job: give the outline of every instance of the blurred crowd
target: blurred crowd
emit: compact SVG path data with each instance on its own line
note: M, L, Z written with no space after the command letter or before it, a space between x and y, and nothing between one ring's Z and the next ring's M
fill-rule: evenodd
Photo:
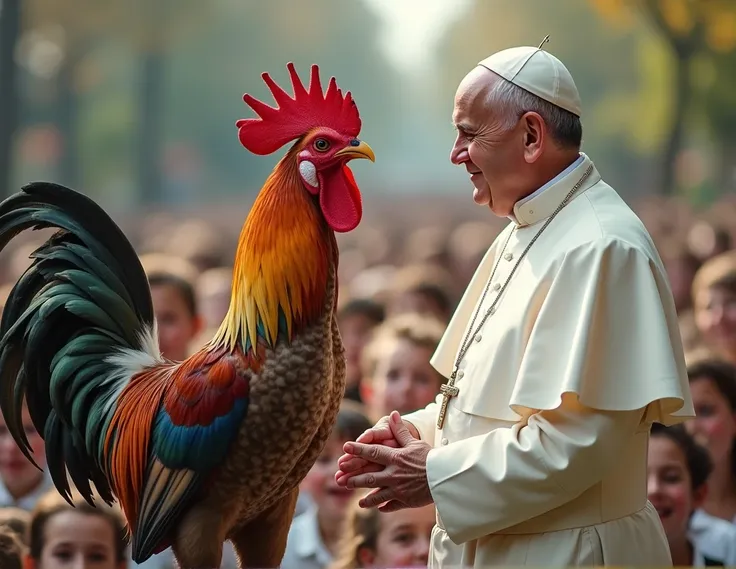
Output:
M341 249L338 321L346 352L348 377L345 399L330 440L303 483L282 567L286 569L345 569L361 567L409 567L426 566L435 514L433 506L387 514L357 507L358 494L336 486L334 475L343 444L354 439L392 409L406 414L433 401L444 379L428 364L449 319L482 256L505 224L488 213L488 221L450 220L451 227L413 225L389 228L376 224L339 238ZM683 426L654 429L649 460L649 497L661 516L676 565L706 565L716 559L736 566L736 248L736 198L724 198L706 211L696 211L676 199L649 199L632 204L653 236L666 267L677 306L697 418ZM104 569L139 566L129 561L123 524L116 508L69 507L56 493L47 474L32 466L17 448L0 417L0 568L15 569L14 560L22 555L37 569L70 567ZM224 232L221 227L198 220L157 219L144 225L133 239L150 282L162 352L168 358L181 360L208 340L228 309L236 232ZM17 241L0 260L1 301L28 264L28 255L46 234L37 232ZM37 464L44 466L44 443L25 414L24 420ZM161 553L140 566L152 569L175 567L170 552ZM227 547L222 567L236 567L233 551Z

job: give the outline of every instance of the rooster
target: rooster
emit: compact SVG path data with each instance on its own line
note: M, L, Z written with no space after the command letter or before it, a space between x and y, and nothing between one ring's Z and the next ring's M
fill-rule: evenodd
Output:
M148 282L136 252L119 228L95 202L71 189L48 182L31 183L0 204L0 250L23 229L58 228L32 255L32 264L11 290L0 324L0 407L13 438L31 461L32 457L20 417L25 403L35 426L45 440L48 468L57 490L68 499L77 491L92 505L96 495L108 503L118 500L130 531L133 561L141 562L170 546L182 569L219 568L224 541L231 540L241 567L276 567L282 559L300 482L319 456L332 429L345 387L345 360L336 318L338 248L334 233L354 230L362 218L361 195L347 162L358 157L375 160L371 147L357 138L362 125L352 94L342 93L333 77L324 93L316 64L307 89L289 62L293 98L266 73L262 75L276 102L275 108L245 93L243 100L258 116L236 122L240 143L253 154L268 155L293 142L265 182L243 226L235 256L230 310L210 342L181 363L161 357Z

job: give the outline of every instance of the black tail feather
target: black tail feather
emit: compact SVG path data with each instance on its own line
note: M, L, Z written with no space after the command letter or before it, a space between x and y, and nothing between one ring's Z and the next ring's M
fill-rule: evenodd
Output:
M31 265L13 287L0 320L0 406L10 432L27 457L32 460L29 444L22 426L21 409L25 400L34 425L46 442L47 465L55 486L68 500L70 495L69 479L88 502L93 503L91 481L104 501L111 502L113 498L103 458L107 424L113 406L105 404L117 395L106 358L122 348L139 349L141 331L152 328L154 320L152 301L145 272L133 247L114 221L91 198L60 185L46 182L37 182L24 186L21 191L0 203L0 251L19 233L28 229L58 228L57 232L33 253Z

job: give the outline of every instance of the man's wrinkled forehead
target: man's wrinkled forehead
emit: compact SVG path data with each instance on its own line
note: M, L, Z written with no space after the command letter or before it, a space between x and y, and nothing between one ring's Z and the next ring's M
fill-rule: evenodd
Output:
M478 66L465 76L461 82L456 92L453 114L453 122L457 125L463 122L467 122L480 119L482 113L486 106L485 104L489 92L498 78L492 72L480 66Z

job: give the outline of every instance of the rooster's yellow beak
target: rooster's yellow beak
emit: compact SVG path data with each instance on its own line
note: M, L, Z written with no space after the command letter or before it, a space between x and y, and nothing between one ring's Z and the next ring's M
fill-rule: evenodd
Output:
M366 142L355 139L351 141L350 145L335 153L335 157L348 157L351 159L368 159L375 163L375 156L371 147Z

